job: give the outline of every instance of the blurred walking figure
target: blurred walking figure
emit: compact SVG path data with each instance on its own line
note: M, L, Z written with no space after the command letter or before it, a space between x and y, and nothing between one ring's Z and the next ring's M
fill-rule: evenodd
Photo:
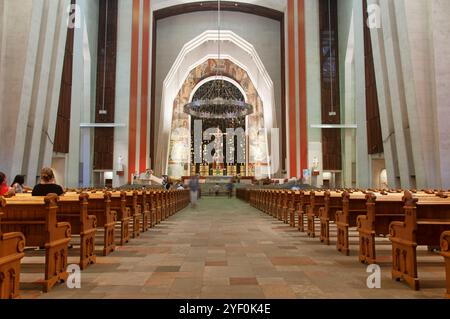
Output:
M217 184L214 186L215 195L216 197L218 196L220 191L220 187L219 184L215 183Z
M199 177L197 174L195 177L191 178L189 182L190 194L191 204L192 208L196 208L197 204L199 188L200 188L199 181Z
M229 197L230 198L232 198L233 194L234 181L232 180L230 180L227 184L226 186Z

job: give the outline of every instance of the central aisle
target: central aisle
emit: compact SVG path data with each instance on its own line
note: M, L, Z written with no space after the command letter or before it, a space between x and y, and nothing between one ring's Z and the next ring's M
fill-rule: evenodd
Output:
M382 265L382 289L369 290L366 285L366 267L358 262L355 253L349 257L343 256L337 252L334 245L328 246L322 245L318 239L312 239L260 212L245 203L235 199L219 198L207 198L201 200L197 209L186 209L126 245L107 257L98 257L98 263L82 272L82 289L69 290L65 285L57 286L51 293L33 296L47 298L234 298L403 298L427 297L442 298L445 289L424 289L419 292L412 291L405 285L390 280L390 262ZM23 298L34 297L24 292Z

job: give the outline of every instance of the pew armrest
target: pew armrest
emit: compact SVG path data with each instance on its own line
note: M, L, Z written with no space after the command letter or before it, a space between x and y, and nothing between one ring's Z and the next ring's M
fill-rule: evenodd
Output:
M342 210L338 210L337 212L336 210L335 216L336 224L340 223L341 224L348 224L348 223L345 219L345 218L344 214Z
M23 234L19 232L12 232L10 233L4 233L0 235L0 258L17 253L21 254L24 252L25 246L25 238Z
M88 228L96 228L97 226L97 217L94 215L88 215L88 224L89 222Z
M362 230L363 229L370 229L373 227L370 227L369 222L369 221L366 215L359 215L357 218L357 227L358 231Z
M412 234L408 234L407 232L406 223L401 221L392 221L389 227L389 232L391 241L401 241L405 240L412 241Z
M56 226L56 231L59 236L57 237L60 238L71 238L71 227L70 223L66 222L58 222Z
M113 210L111 210L110 213L112 215L114 223L115 222L117 222L117 214L118 216L117 211Z
M319 210L318 214L320 219L328 219L329 217L329 215L328 217L325 211L325 207L320 207Z

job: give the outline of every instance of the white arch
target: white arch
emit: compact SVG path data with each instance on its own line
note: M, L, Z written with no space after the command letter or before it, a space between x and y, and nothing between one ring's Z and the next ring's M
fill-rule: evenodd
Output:
M283 12L286 10L287 4L286 0L241 0L236 3L246 3L253 4L269 8ZM157 10L172 6L188 3L196 2L200 2L204 0L152 0L151 5L153 10Z
M156 154L155 171L167 172L171 126L173 111L173 103L185 80L193 69L210 59L218 59L219 57L217 52L218 30L210 30L204 32L184 45L163 83L162 95L160 113L160 123L158 135L155 140L163 141L167 141L166 147L159 147ZM222 43L221 48L222 52L220 56L221 59L227 59L237 65L247 73L259 95L263 103L264 124L265 128L276 128L276 123L274 85L258 54L255 49L254 46L233 32L225 30L221 32L220 39ZM269 139L267 139L270 146Z

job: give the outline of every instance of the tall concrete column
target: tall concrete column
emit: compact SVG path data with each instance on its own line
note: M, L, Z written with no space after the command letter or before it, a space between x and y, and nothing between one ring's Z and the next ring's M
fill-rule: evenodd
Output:
M56 118L53 113L57 106L62 72L63 54L65 39L64 25L68 16L67 9L68 0L58 1L45 0L41 1L12 1L6 0L2 2L2 14L0 62L1 67L0 94L2 109L2 117L1 134L5 142L4 148L10 152L2 152L2 168L8 175L27 174L27 183L33 185L42 165L50 165L50 156L52 148L52 139Z
M315 0L305 0L305 13L306 58L307 100L308 128L308 157L309 167L313 168L313 162L316 157L319 161L319 171L323 171L322 160L322 137L321 130L310 128L314 124L322 124L321 111L321 97L320 58L320 42L319 19L319 3ZM322 186L323 182L323 177L321 174L317 179L316 186Z
M67 167L67 187L79 187L82 180L85 187L90 184L92 156L92 130L88 129L82 133L80 126L81 123L90 123L95 109L97 57L98 10L99 2L88 0L77 1L81 11L81 23L80 28L74 30L74 46L72 88L72 104L69 152Z

